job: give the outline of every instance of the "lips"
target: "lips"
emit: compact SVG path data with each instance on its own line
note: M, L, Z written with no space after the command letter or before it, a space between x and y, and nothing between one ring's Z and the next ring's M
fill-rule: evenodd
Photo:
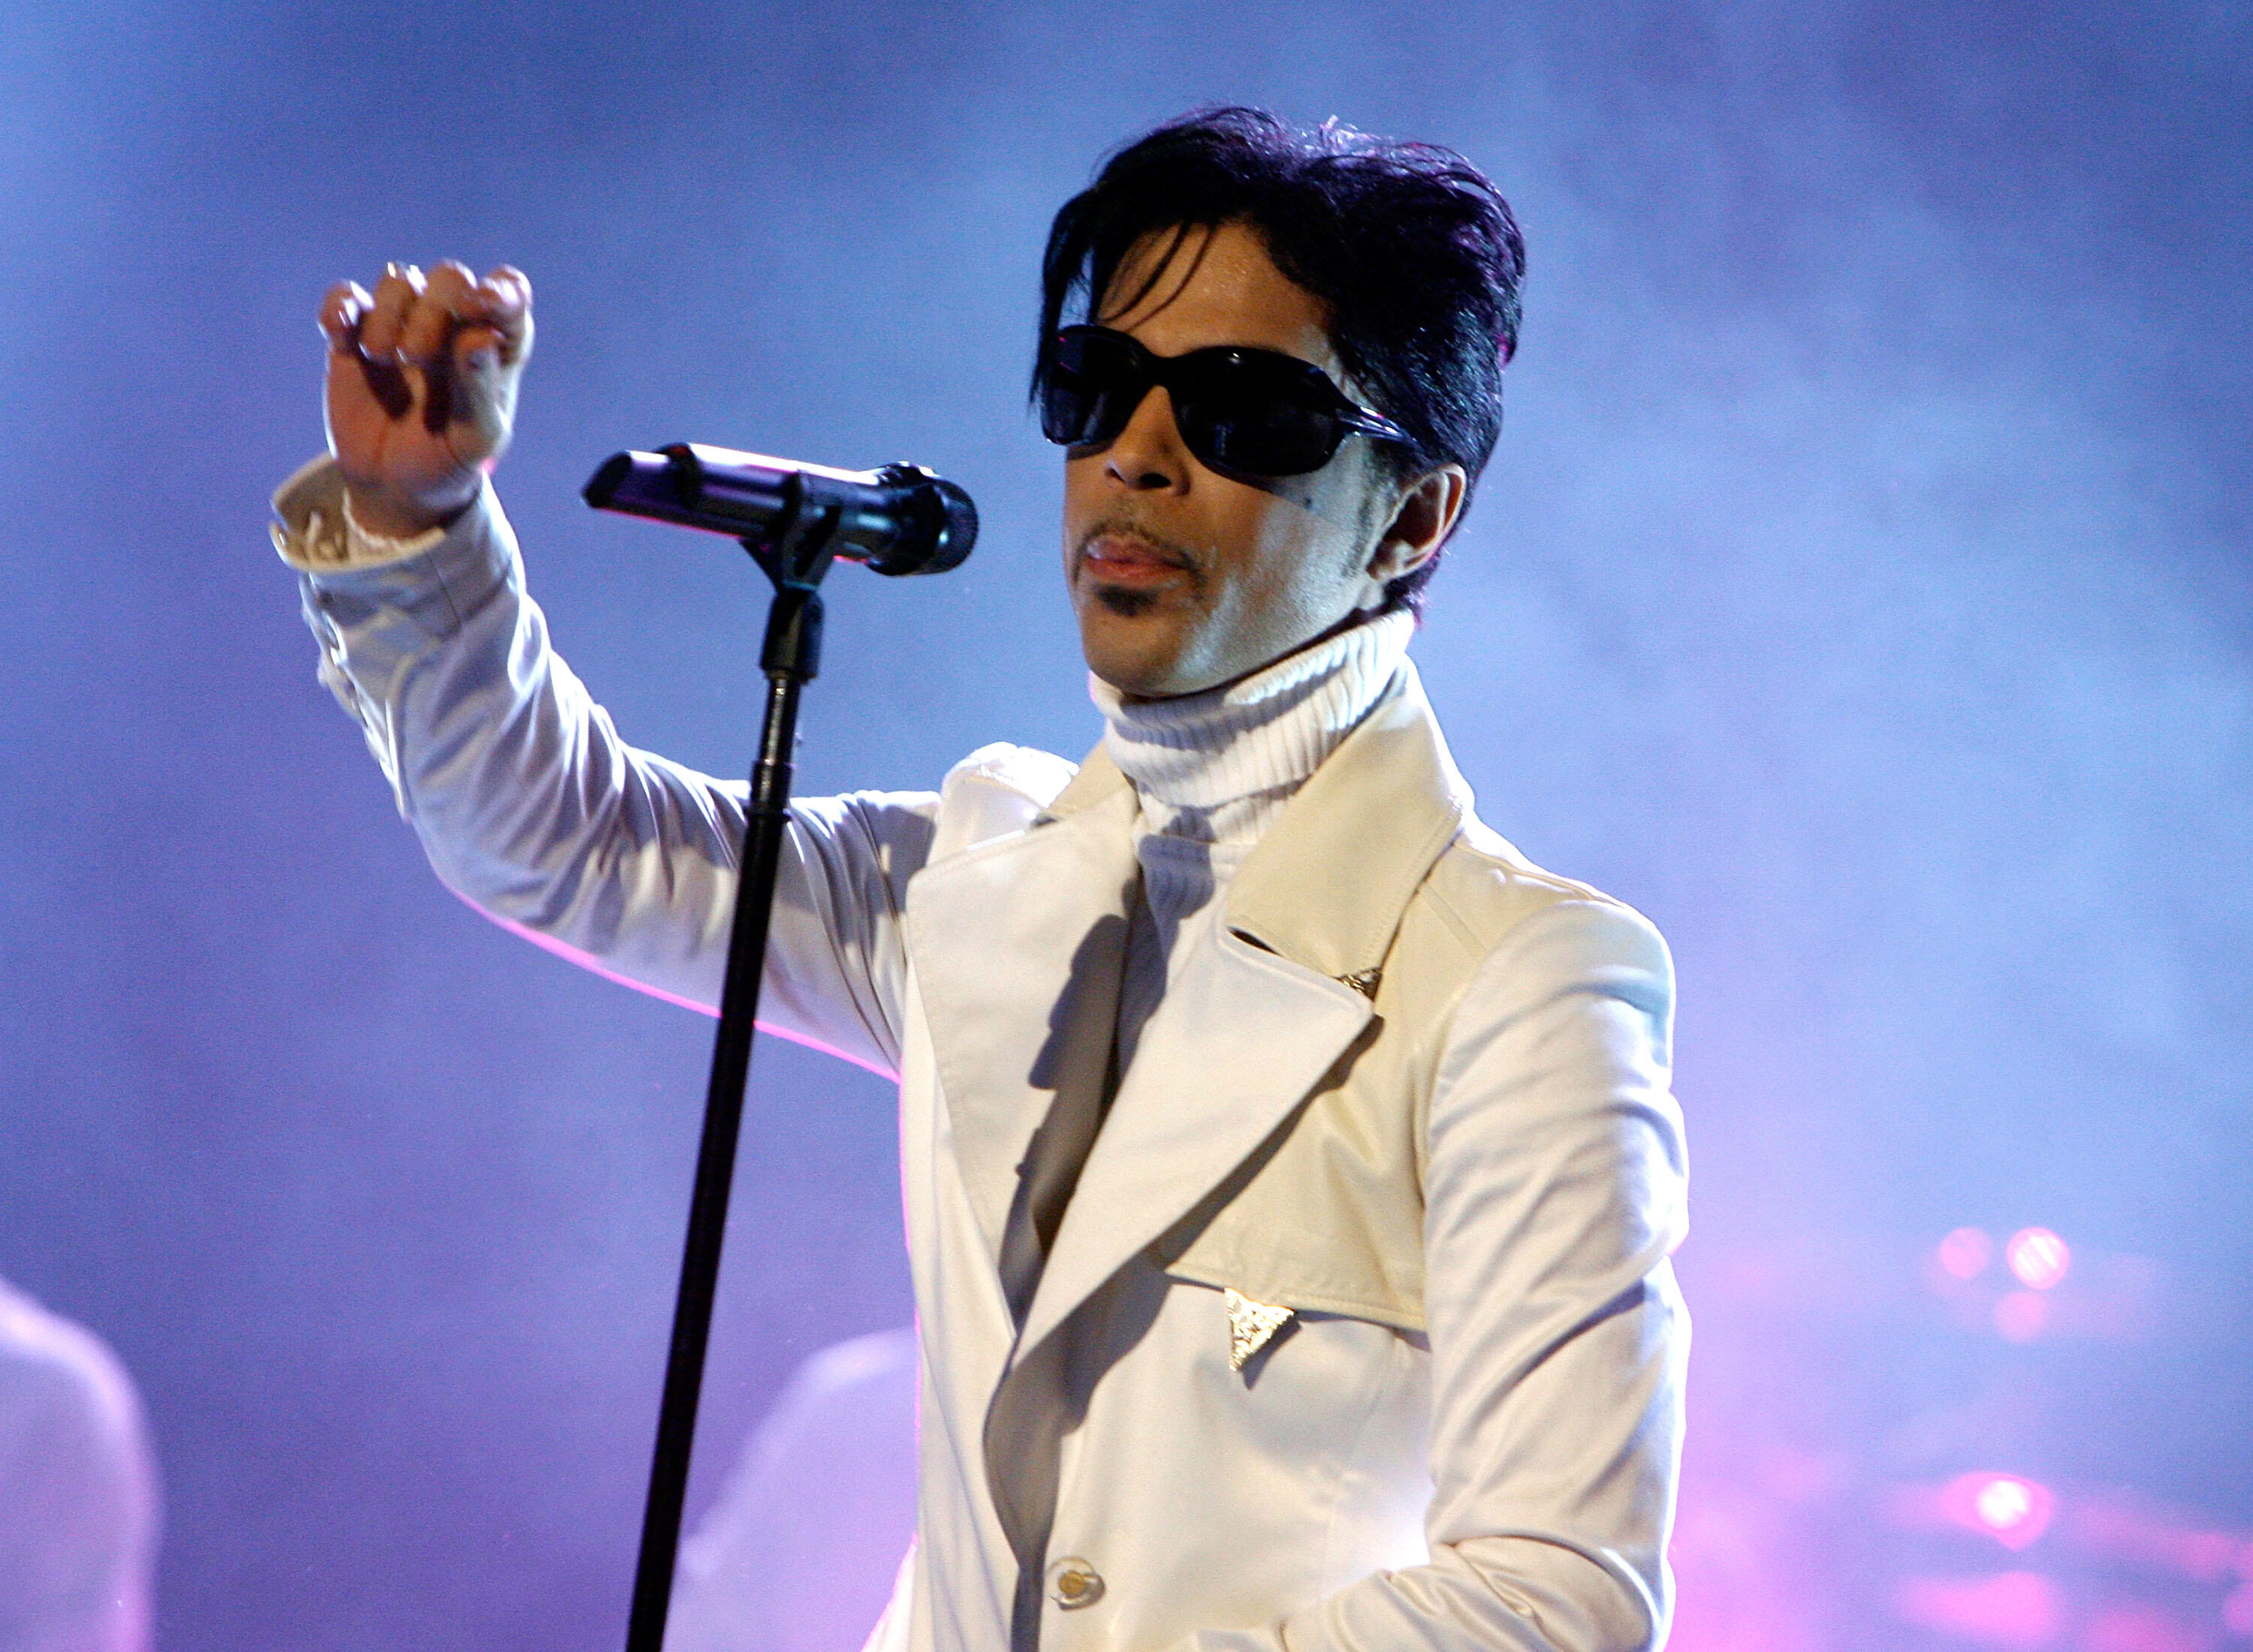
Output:
M1113 532L1096 534L1081 548L1080 570L1084 575L1111 585L1147 585L1165 582L1187 571L1187 561L1135 533Z

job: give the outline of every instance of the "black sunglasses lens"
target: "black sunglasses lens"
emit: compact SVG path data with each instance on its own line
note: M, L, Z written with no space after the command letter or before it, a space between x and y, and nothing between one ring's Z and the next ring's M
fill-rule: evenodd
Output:
M1342 436L1333 417L1317 410L1271 402L1252 410L1212 419L1208 461L1223 469L1264 476L1295 475L1321 469L1335 453Z
M1132 417L1150 383L1144 359L1130 345L1094 334L1066 332L1057 341L1043 387L1041 414L1043 433L1050 441L1066 445L1085 445L1114 439Z
M1267 352L1219 348L1164 359L1151 357L1130 338L1096 328L1073 328L1058 335L1043 387L1041 415L1043 435L1059 445L1085 446L1111 442L1121 433L1159 378L1168 382L1177 429L1189 449L1201 462L1223 471L1275 477L1320 470L1334 456L1347 430L1334 405L1336 394L1318 368Z
M1202 460L1220 469L1264 476L1296 475L1322 468L1334 455L1345 432L1334 410L1319 404L1302 375L1275 370L1259 358L1222 357L1182 385L1175 401L1175 418L1185 441Z

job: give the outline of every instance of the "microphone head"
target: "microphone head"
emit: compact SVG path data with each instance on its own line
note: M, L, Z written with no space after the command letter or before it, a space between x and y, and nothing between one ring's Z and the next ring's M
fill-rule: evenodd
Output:
M866 564L878 573L894 576L944 573L961 565L974 547L979 529L979 515L972 498L962 488L921 466L895 463L876 473L886 484L907 491L911 501L912 521L881 554L869 557Z
M673 464L666 455L631 450L614 454L598 468L582 491L585 502L595 508L642 515L655 515L665 520L683 508Z
M846 471L713 447L680 443L655 453L627 450L605 460L582 491L589 505L728 535L763 546L807 511L827 512L826 544L832 554L891 576L945 573L967 559L980 528L976 507L964 490L923 467L896 463L875 472Z

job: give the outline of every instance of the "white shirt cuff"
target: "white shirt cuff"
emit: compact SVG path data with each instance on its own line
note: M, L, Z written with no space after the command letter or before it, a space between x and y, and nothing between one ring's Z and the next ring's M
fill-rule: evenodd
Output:
M362 526L353 512L348 491L343 497L344 539L346 566L365 567L403 560L433 548L446 536L443 526L434 526L409 537L381 535Z
M310 462L285 482L273 498L279 520L271 530L275 547L285 562L303 573L337 573L382 567L403 561L434 549L446 538L448 528L436 526L412 536L394 537L373 533L357 521L333 460L324 457Z

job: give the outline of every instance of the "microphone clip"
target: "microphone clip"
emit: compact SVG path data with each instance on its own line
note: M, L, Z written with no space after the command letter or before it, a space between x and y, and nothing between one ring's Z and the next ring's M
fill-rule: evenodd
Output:
M820 669L824 611L818 588L837 557L836 531L841 507L834 504L816 504L810 510L802 492L785 512L780 532L769 538L742 537L738 541L774 585L776 595L770 610L761 651L761 668L770 678L786 677L799 684L814 680Z

